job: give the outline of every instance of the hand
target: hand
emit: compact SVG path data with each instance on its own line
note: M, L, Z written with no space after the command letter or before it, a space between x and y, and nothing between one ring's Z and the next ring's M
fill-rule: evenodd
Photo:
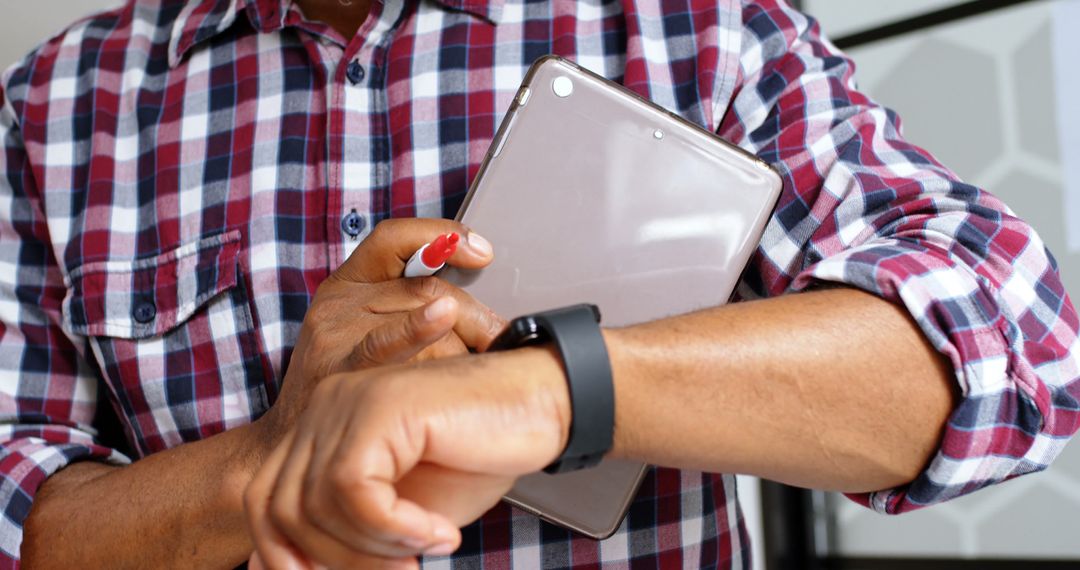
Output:
M404 279L400 277L408 260L417 249L441 234L456 232L464 238L447 264L463 268L482 268L492 261L492 248L488 242L459 223L440 219L396 219L381 222L345 262L320 285L304 319L279 395L272 408L256 424L261 446L268 450L286 433L306 406L309 394L319 380L334 373L384 365L467 353L469 348L483 350L505 325L505 321L466 293L436 277Z
M269 457L245 492L245 509L256 552L252 557L252 568L314 568L316 564L333 568L416 567L418 554L441 555L452 553L460 543L459 527L479 517L508 491L518 476L540 470L558 456L568 438L570 407L561 365L551 350L532 348L337 375L320 383L300 421Z

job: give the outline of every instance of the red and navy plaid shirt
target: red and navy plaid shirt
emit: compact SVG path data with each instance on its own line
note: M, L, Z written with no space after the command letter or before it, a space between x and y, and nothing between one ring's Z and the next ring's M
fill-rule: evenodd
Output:
M273 403L304 315L317 286L381 220L396 216L453 216L529 64L553 52L611 78L774 164L784 176L784 193L737 295L744 299L777 296L824 281L855 286L907 307L931 343L951 361L963 398L930 465L910 485L858 497L877 511L895 513L939 502L1048 465L1078 427L1077 317L1041 239L994 196L962 182L927 153L902 139L897 117L854 89L851 63L823 39L817 25L778 0L572 1L385 0L351 40L305 17L285 0L140 0L76 24L3 73L0 91L0 549L5 566L17 565L24 520L45 477L73 461L96 460L120 464L251 422ZM585 539L502 505L464 530L464 546L452 559L424 560L429 567L748 567L748 546L732 476L654 469L617 534L603 543ZM106 445L94 422L115 413L128 448Z

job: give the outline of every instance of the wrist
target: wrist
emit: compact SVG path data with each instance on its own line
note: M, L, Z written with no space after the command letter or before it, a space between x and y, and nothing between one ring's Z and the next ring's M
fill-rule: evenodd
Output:
M637 375L641 373L641 368L647 365L647 359L643 358L649 347L648 343L636 345L632 328L607 329L602 327L601 332L606 346L611 367L613 387L615 398L615 427L612 448L607 457L630 459L627 438L630 431L626 429L628 420L625 413L625 393L633 383Z
M221 479L223 499L231 505L235 499L242 507L242 497L244 491L273 449L279 438L273 435L277 430L271 410L252 423L237 427L220 435L234 440L231 445L232 451L227 457Z
M549 460L554 461L567 445L573 415L565 372L560 356L553 346L536 346L495 353L491 355L506 360L509 369L520 372L501 376L510 380L513 388L517 394L511 397L518 401L531 401L535 406L538 414L542 414L551 421L552 429L557 431L558 446ZM524 376L524 381L519 377Z
M608 340L619 336L597 327L593 319L599 320L595 307L581 305L525 316L515 320L493 344L498 349L510 348L516 344L534 347L532 353L520 349L512 352L541 359L532 363L522 363L514 368L545 370L539 377L541 384L538 388L556 404L548 408L558 410L559 453L544 471L551 473L566 472L593 466L612 449L614 426L614 389L610 357L606 347Z

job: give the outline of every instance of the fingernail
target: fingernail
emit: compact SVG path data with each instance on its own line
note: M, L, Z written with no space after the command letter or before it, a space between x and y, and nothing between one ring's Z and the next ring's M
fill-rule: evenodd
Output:
M450 298L446 297L441 297L428 305L424 312L424 317L428 322L439 320L448 315L451 310L452 302Z
M283 563L283 567L287 570L301 570L305 567L300 564L300 562L290 557L289 557L279 561Z
M493 251L491 243L481 236L473 232L469 232L466 238L469 247L475 252L486 257L492 255Z
M425 550L424 554L428 556L446 556L454 552L454 545L451 543L440 543Z
M452 543L456 537L458 529L449 523L448 522L440 524L435 524L432 530L432 536L434 542L441 543Z

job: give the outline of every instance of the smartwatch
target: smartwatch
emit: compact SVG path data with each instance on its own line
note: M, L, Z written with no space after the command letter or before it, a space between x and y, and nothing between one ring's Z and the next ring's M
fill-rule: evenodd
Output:
M571 407L571 422L567 444L561 455L543 471L554 474L588 468L597 465L612 445L614 428L614 392L611 366L599 324L601 317L597 305L581 304L515 318L492 343L489 350L503 350L551 343L555 346L562 360L567 380Z

